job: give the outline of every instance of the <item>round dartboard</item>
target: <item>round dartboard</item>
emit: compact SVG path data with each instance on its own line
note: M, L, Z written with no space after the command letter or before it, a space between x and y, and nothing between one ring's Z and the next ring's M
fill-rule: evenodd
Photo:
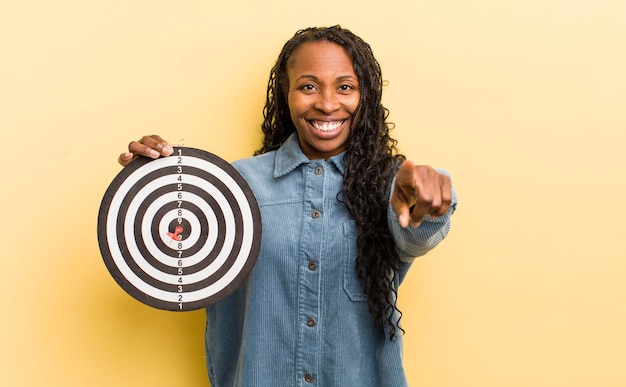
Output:
M189 147L175 147L173 155L154 160L142 157L132 162L116 176L106 191L100 206L98 221L98 242L103 259L111 275L126 292L143 303L156 308L174 311L196 310L212 304L226 297L242 284L253 268L260 248L261 226L260 212L254 195L244 179L229 163L209 152Z

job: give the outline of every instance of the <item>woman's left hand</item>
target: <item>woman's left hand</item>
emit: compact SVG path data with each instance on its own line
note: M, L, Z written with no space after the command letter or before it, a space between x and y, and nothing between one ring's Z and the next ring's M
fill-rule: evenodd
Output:
M400 225L406 228L409 224L413 227L418 227L427 216L434 217L445 215L448 211L452 201L452 187L450 178L429 166L416 166L412 161L408 160L403 163L396 176L390 201L399 217Z

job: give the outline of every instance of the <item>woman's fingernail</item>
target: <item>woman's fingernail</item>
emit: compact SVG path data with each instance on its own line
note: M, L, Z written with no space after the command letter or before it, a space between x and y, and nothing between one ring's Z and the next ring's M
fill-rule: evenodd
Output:
M401 214L399 217L400 226L405 227L408 225L407 216L405 214Z

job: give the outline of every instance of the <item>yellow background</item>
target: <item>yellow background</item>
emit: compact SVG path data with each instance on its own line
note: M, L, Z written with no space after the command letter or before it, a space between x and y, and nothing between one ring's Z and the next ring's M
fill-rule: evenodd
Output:
M230 161L250 154L257 146L266 79L281 46L299 27L340 24L356 32L372 45L388 82L384 96L403 152L416 161L450 170L461 200L448 241L415 264L400 293L406 331L406 367L412 387L626 386L626 202L626 2L615 0L451 0L271 2L164 1L4 0L0 4L0 128L2 132L1 255L0 386L204 386L203 312L171 313L146 307L125 294L110 277L100 257L96 235L96 218L103 193L119 169L115 159L131 139L157 132L171 141L211 151Z

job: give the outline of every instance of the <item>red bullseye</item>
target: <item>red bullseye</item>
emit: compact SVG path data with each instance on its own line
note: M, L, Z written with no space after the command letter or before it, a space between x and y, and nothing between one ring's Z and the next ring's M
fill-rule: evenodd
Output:
M182 236L183 228L182 226L176 226L174 231L173 233L169 232L166 234L172 238L172 240L178 241L182 240Z

